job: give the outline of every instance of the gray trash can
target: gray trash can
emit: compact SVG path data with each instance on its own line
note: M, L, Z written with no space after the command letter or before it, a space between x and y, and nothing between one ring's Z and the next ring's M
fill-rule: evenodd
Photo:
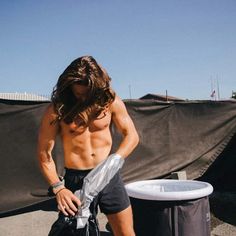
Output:
M213 187L208 183L199 181L187 180L147 180L145 181L140 181L132 183L126 185L126 189L130 198L133 211L134 225L136 236L210 236L210 210L208 197L213 191Z

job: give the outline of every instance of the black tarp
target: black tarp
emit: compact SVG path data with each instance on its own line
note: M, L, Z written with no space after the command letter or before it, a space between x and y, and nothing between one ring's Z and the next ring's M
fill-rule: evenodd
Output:
M154 100L126 100L125 103L138 131L140 138L140 142L137 148L126 161L122 171L122 175L126 183L138 180L161 178L168 178L171 172L183 170L187 172L188 179L204 178L215 183L219 182L223 185L236 189L236 185L233 181L225 182L224 179L225 175L227 181L236 177L232 165L235 164L236 130L236 102L230 101L205 101L165 103L161 103ZM1 160L0 183L0 213L4 213L38 203L50 198L45 196L48 186L39 170L36 152L38 130L41 117L48 103L38 102L31 102L0 100L0 156ZM53 153L56 164L60 174L63 174L63 158L61 146L59 140ZM122 137L111 127L114 141L114 150ZM214 171L214 165L218 172Z

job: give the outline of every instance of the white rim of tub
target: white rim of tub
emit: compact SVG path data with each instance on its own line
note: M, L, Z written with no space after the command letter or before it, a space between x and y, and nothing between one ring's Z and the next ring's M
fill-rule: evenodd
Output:
M139 181L127 184L125 187L129 197L146 200L159 200L163 201L184 200L195 199L204 197L210 195L213 191L212 185L206 182L193 180L173 180L163 179L161 180L149 180Z

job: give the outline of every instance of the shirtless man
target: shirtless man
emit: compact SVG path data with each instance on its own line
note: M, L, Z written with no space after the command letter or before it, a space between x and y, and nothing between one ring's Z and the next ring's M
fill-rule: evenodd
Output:
M48 107L42 119L39 135L38 148L38 155L40 166L44 175L51 186L56 197L59 209L65 216L74 215L77 211L80 201L73 193L82 187L83 179L89 172L92 169L109 156L112 144L112 139L109 126L113 122L118 130L122 133L123 138L116 152L122 157L125 158L131 153L138 143L139 139L134 125L122 101L110 87L110 79L106 71L90 56L84 56L73 61L60 76L52 94L52 102ZM134 236L132 217L132 212L128 197L119 173L118 173L104 189L99 195L94 204L95 206L99 205L102 212L106 214L115 236ZM61 136L64 153L64 160L66 172L65 177L65 186L59 179L52 156L52 152L55 142L57 134Z

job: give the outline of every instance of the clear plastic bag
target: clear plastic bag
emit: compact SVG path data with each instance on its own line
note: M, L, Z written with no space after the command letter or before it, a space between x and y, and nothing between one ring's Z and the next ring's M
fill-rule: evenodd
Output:
M124 159L118 154L111 154L108 158L101 163L88 174L84 179L84 181L82 189L75 192L75 194L81 201L81 207L80 207L76 216L77 220L77 228L81 228L85 227L86 224L88 219L91 214L89 208L90 205L93 200L98 194L98 193L104 189L104 188L110 181L124 164Z

